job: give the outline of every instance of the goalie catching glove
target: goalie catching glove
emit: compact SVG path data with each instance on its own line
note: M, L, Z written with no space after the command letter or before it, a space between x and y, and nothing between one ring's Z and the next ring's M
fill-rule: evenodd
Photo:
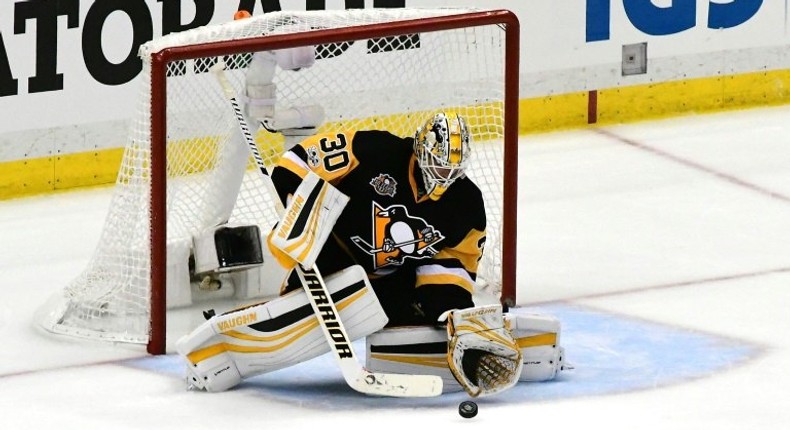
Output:
M458 382L470 396L475 397L489 395L508 389L518 382L522 366L522 353L505 322L500 304L448 311L440 317L440 321L447 319L447 330L449 342L447 360L451 371Z

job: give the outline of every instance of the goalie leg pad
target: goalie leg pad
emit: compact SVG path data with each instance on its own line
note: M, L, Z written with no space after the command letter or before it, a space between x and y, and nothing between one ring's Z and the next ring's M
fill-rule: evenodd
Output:
M514 314L506 313L505 318L521 351L524 364L518 381L533 382L547 381L554 379L560 371L574 368L565 361L564 348L560 346L560 337L561 325L559 320L553 316L538 314Z
M443 382L443 393L459 392L464 391L453 375L447 363L447 332L444 327L422 326L407 326L386 328L371 335L366 338L366 366L369 370L384 373L431 375L442 377Z
M447 331L443 327L424 327L402 327L386 328L367 337L366 346L366 367L373 371L406 374L420 374L440 376L443 380L443 393L464 391L451 372L446 358L448 346ZM537 314L518 314L504 313L505 324L510 327L512 335L522 352L522 368L518 382L540 382L554 379L561 371L573 368L564 359L564 351L560 344L560 321L553 316Z
M214 392L224 391L235 386L243 380L232 356L228 352L224 352L208 358L193 366L187 366L186 376L187 382L187 386L191 389L204 390Z
M329 347L304 290L296 290L290 293L266 303L255 305L212 317L191 333L179 339L175 348L188 364L188 383L196 388L208 391L222 391L234 386L245 378L287 367L321 355L329 351ZM388 320L361 266L353 266L325 279L349 336L353 341L382 329Z
M387 328L368 337L367 344L366 365L370 370L393 373L434 375L443 378L443 393L465 390L474 397L492 394L509 388L518 382L522 364L520 350L510 335L499 305L494 305L451 311L444 316L449 317L447 329L432 327L411 327Z

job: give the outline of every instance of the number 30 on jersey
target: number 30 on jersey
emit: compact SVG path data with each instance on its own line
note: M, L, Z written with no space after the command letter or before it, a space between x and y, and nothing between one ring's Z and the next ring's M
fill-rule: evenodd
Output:
M331 173L344 169L350 164L350 158L346 136L342 133L338 133L333 140L328 137L320 137L319 146L322 153L323 167L326 172Z

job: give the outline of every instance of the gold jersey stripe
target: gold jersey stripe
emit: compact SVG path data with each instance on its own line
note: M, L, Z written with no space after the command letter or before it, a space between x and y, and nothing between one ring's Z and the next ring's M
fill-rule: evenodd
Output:
M457 285L473 294L474 290L474 284L467 279L453 274L445 274L418 275L416 280L415 287L420 287L424 285L438 284L443 285Z
M481 255L482 251L479 245L486 236L485 232L473 228L459 244L452 248L445 248L437 253L434 259L455 259L459 261L468 272L476 273Z
M301 178L304 178L307 174L308 170L299 164L291 160L286 157L281 157L278 162L278 166L282 167L292 172L297 175Z

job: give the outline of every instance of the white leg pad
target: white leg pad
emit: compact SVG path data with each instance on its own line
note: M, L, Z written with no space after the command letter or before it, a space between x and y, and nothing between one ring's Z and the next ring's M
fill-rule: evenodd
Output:
M379 372L402 374L433 375L441 377L443 381L443 393L464 391L450 370L447 359L448 341L445 327L419 326L414 327L404 327L386 328L367 337L366 342L366 366L369 370Z
M559 371L569 368L564 361L564 350L560 345L560 321L552 316L540 314L512 314L506 313L505 318L511 329L513 336L521 349L524 363L519 381L536 382L554 379Z
M188 383L195 388L211 391L222 391L234 386L245 378L294 365L328 352L329 347L304 290L297 290L274 300L213 317L177 342L176 349L188 364ZM353 266L325 279L327 287L335 300L342 320L352 341L382 329L388 320L361 266Z
M442 327L399 327L384 329L367 337L366 367L373 371L407 374L423 374L440 376L443 380L443 393L464 391L450 371L447 361L447 330ZM560 337L560 323L558 319L549 315L529 314L525 315L505 313L504 318L522 352L523 364L519 382L534 382L552 380L562 370L573 368L564 361L564 349L559 345Z
M188 387L200 390L204 390L214 392L224 391L233 387L241 382L242 378L231 355L226 352L224 352L204 360L194 366L187 366L187 381Z

